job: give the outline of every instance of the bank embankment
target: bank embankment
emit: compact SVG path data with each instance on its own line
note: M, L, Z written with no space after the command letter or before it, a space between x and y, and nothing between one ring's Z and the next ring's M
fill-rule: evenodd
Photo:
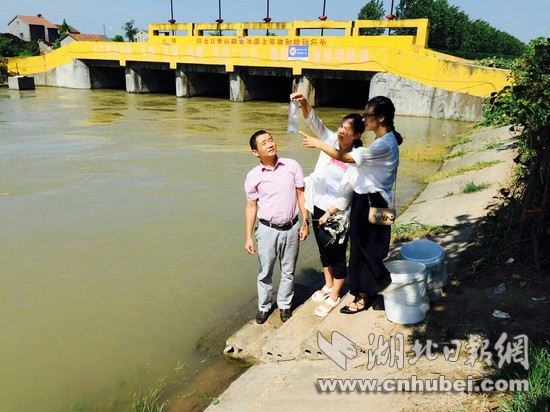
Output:
M466 342L457 353L457 361L444 361L442 348L426 357L426 347L422 356L414 357L414 338L429 326L431 320L446 310L453 294L457 292L454 272L471 239L472 229L478 220L485 216L499 190L508 183L512 172L514 152L513 136L507 127L476 130L454 148L448 160L443 163L438 180L432 181L398 219L396 225L404 225L413 222L428 225L444 225L452 227L448 232L431 238L444 247L449 283L438 302L432 302L425 321L415 325L402 325L390 322L383 311L372 308L354 315L340 314L339 308L349 303L353 296L345 295L336 309L324 319L314 317L313 311L317 304L308 298L295 310L292 319L283 325L276 311L264 325L257 325L252 319L227 340L224 352L227 357L255 363L220 395L206 411L286 411L297 407L302 411L330 411L357 408L370 411L427 410L448 410L467 403L481 411L483 399L464 391L435 394L418 393L414 390L406 392L354 390L344 391L337 389L322 391L320 386L324 379L356 379L360 382L382 383L390 380L435 379L442 376L452 381L480 379L486 372L482 362L467 362ZM354 344L355 353L340 354L344 367L328 357L319 348L320 338L333 343L338 336L344 337ZM389 259L396 259L401 245L394 244ZM365 399L365 392L372 392Z

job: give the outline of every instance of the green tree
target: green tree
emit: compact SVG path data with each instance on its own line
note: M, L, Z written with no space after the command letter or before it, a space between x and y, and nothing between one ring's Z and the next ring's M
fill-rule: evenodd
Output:
M131 21L126 22L122 28L124 31L127 38L129 42L133 42L134 41L134 37L137 33L139 30L138 28L134 26L135 21L133 20L129 20Z
M3 57L13 57L18 56L19 52L17 47L8 37L0 35L0 56Z
M0 57L35 56L40 55L40 51L39 46L37 42L27 42L22 40L17 37L7 33L5 34L0 34Z
M66 21L67 20L63 19L63 23L60 25L59 30L60 37L63 37L69 33L69 26Z
M371 0L363 6L358 15L358 20L382 20L385 16L384 8L382 0ZM380 35L384 33L384 29L375 29L361 29L361 35Z
M111 41L116 42L124 42L124 40L123 36L119 35L115 35L112 39L111 37Z
M37 56L40 55L40 50L39 46L37 42L28 42L22 49L19 54L20 56L25 57Z
M470 58L487 57L488 54L493 53L500 56L504 55L519 56L525 51L525 45L513 36L495 29L487 23L481 20L471 21L468 15L455 6L449 5L448 0L400 0L396 10L396 17L400 19L410 19L429 18L429 25L428 46L433 49ZM398 31L399 34L415 35L410 29L403 29Z
M396 10L396 16L400 19L413 19L428 18L430 26L429 30L428 43L429 47L438 50L462 50L463 45L467 42L468 32L469 17L456 6L450 6L447 0L401 0Z
M7 67L7 59L4 59L0 58L0 82L4 83L8 81L8 76L9 78L10 74Z

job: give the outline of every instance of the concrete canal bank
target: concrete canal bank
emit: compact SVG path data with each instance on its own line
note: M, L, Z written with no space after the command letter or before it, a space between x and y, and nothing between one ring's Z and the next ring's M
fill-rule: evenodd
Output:
M458 360L436 363L424 356L417 358L411 355L413 341L409 337L422 329L422 323L415 325L402 325L390 322L381 308L375 308L353 315L340 314L338 309L353 300L349 294L345 295L336 309L323 319L316 317L313 312L318 303L309 300L311 290L297 285L298 295L303 295L288 322L283 325L276 310L265 324L257 325L253 319L227 340L224 354L229 357L250 361L255 363L219 396L217 404L208 407L206 411L286 411L294 409L302 411L338 411L359 408L364 411L448 410L481 401L466 391L443 393L393 392L391 384L377 392L365 388L347 391L332 385L339 380L356 380L364 385L371 383L395 383L397 379L436 379L442 376L447 379L469 381L483 376L482 364L469 365L462 353L457 353ZM396 225L414 222L430 225L447 225L455 227L453 231L431 239L444 247L449 283L453 282L453 272L469 242L474 224L486 214L500 188L505 187L511 176L514 154L513 137L508 127L476 130L461 144L455 147L449 160L443 164L441 171L461 170L480 162L488 162L490 166L431 182L399 218ZM445 289L441 298L431 304L425 323L444 309L451 290ZM352 344L348 352L329 352L330 357L319 347L319 342L327 342L334 348L343 341ZM487 188L468 194L462 192L464 184L470 182ZM394 244L388 260L398 259L401 244Z

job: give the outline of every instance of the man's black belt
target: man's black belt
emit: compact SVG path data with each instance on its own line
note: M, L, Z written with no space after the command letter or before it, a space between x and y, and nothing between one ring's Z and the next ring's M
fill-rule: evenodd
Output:
M277 230L284 231L290 230L298 220L298 216L297 215L294 219L288 222L281 224L273 223L263 219L259 219L259 222L266 226L273 228Z

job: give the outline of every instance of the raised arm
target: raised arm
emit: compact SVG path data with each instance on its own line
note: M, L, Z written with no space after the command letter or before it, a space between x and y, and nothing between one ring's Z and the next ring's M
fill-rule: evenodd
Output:
M290 100L297 100L302 110L303 115L306 120L309 116L311 112L312 108L310 104L306 98L304 97L302 93L298 92L290 94Z
M337 139L337 132L334 131L325 126L322 120L318 116L306 98L301 94L302 93L297 92L290 95L290 98L298 101L302 109L302 112L308 126L315 135L321 140L326 142L330 144L334 144Z
M303 136L302 142L304 147L309 148L316 148L321 150L331 157L346 163L355 163L355 160L347 152L338 149L316 138L305 133L300 131L299 133Z

